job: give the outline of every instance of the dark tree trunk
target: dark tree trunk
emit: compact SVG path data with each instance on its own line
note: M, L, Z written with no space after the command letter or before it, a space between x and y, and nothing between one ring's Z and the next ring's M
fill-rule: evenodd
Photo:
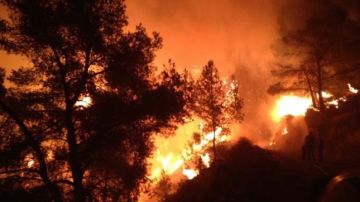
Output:
M81 166L80 160L78 154L78 146L76 141L76 137L75 130L73 123L73 118L72 105L70 101L67 101L66 106L66 115L65 113L67 132L67 140L69 148L69 162L73 179L74 189L74 198L76 202L85 202L86 200L85 192L84 190L82 181L83 177L83 172Z
M322 72L322 65L321 67L320 62L317 62L317 78L318 90L317 94L318 92L319 107L320 113L324 113L325 109L325 105L322 93L323 89L323 85Z
M213 132L213 146L214 160L214 164L218 163L217 162L217 158L216 143L216 131L215 133L216 127L214 120L212 124Z
M314 92L312 88L311 82L309 77L309 73L307 72L305 68L303 68L303 71L307 82L308 88L309 91L311 96L312 102L314 108L317 108L316 98L315 97Z

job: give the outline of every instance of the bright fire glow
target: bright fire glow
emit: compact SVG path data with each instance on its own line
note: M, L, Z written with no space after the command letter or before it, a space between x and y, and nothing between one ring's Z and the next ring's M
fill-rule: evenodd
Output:
M283 135L287 135L288 134L288 130L286 126L283 130Z
M83 96L85 97L81 97L75 104L75 107L87 108L88 107L92 104L92 100L91 97L87 96Z
M209 168L210 166L210 157L208 153L204 153L206 154L201 155L201 158L202 162L206 168Z
M347 85L350 92L354 94L357 94L359 90L355 88L349 83Z
M28 168L32 168L34 164L35 163L33 159L32 159L27 162L27 166Z
M158 139L159 142L156 143L158 149L155 151L155 155L152 161L152 166L150 178L155 180L159 178L162 172L164 172L168 175L171 175L182 168L182 174L186 176L189 180L199 174L198 167L194 164L187 165L192 160L196 162L200 159L204 167L209 168L211 163L211 157L205 150L212 146L212 142L214 138L214 134L217 143L224 142L230 140L229 136L221 133L223 128L217 127L215 132L210 132L201 136L202 137L199 142L195 142L191 141L191 134L199 130L203 133L204 124L201 121L200 124L193 123L185 127L185 132L181 130L176 133L183 134L183 136L174 136L172 141L171 138L160 140L162 139ZM185 137L183 133L189 133L188 137ZM170 142L178 142L175 146ZM194 173L198 173L195 176Z
M172 153L167 154L169 155L163 156L161 155L157 156L157 159L160 163L161 161L162 169L168 175L173 173L178 169L184 164L184 160L180 158Z
M164 173L169 176L173 184L182 180L185 179L191 180L197 176L205 169L211 166L213 155L212 150L214 137L216 145L230 141L232 139L231 134L225 133L221 127L215 127L215 131L204 130L208 127L204 121L194 116L191 120L178 128L173 136L168 137L156 136L154 140L154 146L156 149L150 159L149 157L149 175L148 177L151 181L151 185L150 189L156 188L156 184L160 182L161 178ZM229 81L223 80L222 84L226 87L225 98L223 105L226 107L231 105L236 100L235 93L238 84L234 81Z
M46 159L47 161L51 161L55 159L55 156L53 151L51 150L50 149L47 153Z
M300 116L304 116L308 108L311 107L312 103L311 99L306 97L301 97L293 95L282 95L275 103L275 107L273 111L272 112L272 117L276 122L280 121L283 117L287 115Z
M34 166L35 162L33 154L27 154L24 159L25 164L28 168L32 168Z
M322 91L322 97L325 98L329 98L333 96L331 93L324 91Z
M196 177L199 173L199 172L193 169L184 169L182 173L183 174L190 180Z

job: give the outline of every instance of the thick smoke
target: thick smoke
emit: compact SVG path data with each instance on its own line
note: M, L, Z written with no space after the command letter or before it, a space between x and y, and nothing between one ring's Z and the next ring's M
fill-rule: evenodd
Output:
M311 0L287 0L283 5L280 10L278 17L278 26L280 34L287 31L291 30L300 29L304 27L306 23L309 18L314 17L319 17L330 18L335 15L341 10L345 12L349 20L354 21L358 23L360 22L360 1L356 0L319 0L315 1Z

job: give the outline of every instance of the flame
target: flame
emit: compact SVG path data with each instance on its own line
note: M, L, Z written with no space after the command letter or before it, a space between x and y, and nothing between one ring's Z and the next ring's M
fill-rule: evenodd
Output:
M286 135L288 134L288 130L286 126L283 130L283 133L281 134Z
M304 97L292 95L282 95L275 101L275 105L271 113L272 118L277 124L280 129L280 133L283 137L289 134L288 128L278 123L287 115L298 116L305 116L306 110L312 106L312 101L310 97ZM337 98L331 93L326 91L322 91L322 96L326 99L325 104L328 106L333 106L337 108L339 107L339 102L341 101L345 102L346 98L345 96ZM272 146L276 144L276 139L278 138L275 132L274 137L269 141L269 146ZM353 88L350 83L349 85L348 83L349 91L353 93L357 93L357 89Z
M312 101L310 97L304 97L293 95L282 95L275 101L275 105L272 111L271 112L271 116L273 120L277 126L280 130L280 132L275 132L269 143L270 148L271 147L275 146L279 138L280 138L279 135L284 136L290 135L286 124L285 127L281 121L284 117L288 115L297 116L305 116L306 110L312 106ZM323 97L329 97L333 96L331 94L326 92L322 92Z
M174 135L169 137L156 136L154 140L154 145L156 149L150 159L149 157L149 168L148 166L149 173L148 177L151 181L150 189L155 188L156 184L160 182L161 177L164 173L171 178L172 183L176 183L176 181L180 181L185 178L186 179L191 180L200 174L202 170L211 166L213 156L211 152L208 151L212 149L214 138L216 144L218 144L230 141L232 138L229 134L225 134L222 127L215 127L215 131L205 131L205 122L197 117L194 117L182 126L179 126ZM225 107L229 106L236 101L236 96L235 91L238 85L235 80L230 81L222 80L222 84L225 88L225 99L223 104Z
M207 168L211 167L210 166L210 160L211 160L209 155L210 154L206 153L202 155L201 154L201 158L203 165Z
M354 94L357 94L359 90L355 88L349 83L347 85L350 92Z
M307 97L303 97L292 95L284 95L279 98L279 99L275 101L275 106L271 113L272 117L274 121L279 122L283 117L287 115L300 116L304 116L308 108L311 107L312 103L311 99Z
M323 98L329 98L333 97L333 94L330 93L325 91L321 91L323 92L321 93Z
M92 102L92 101L91 97L87 96L83 96L75 103L75 107L86 108L90 106L91 106Z
M197 170L191 169L184 169L182 173L183 174L190 180L196 177L199 173Z
M211 141L215 138L213 137L217 138L221 133L222 129L221 127L217 127L215 131L213 132L211 132L205 135L205 140L210 141Z
M150 174L149 178L156 182L160 177L162 172L164 172L170 176L179 171L188 179L191 179L200 173L198 162L199 160L203 167L210 168L212 156L207 151L211 146L215 135L216 143L226 142L230 140L230 135L222 134L222 128L217 126L215 131L203 134L204 124L201 120L197 120L180 127L175 136L167 138L157 138L155 143L157 150L155 151L154 156L151 160ZM193 133L200 131L201 136L199 141L192 141Z
M156 159L160 162L161 162L162 169L159 171L163 170L167 175L169 175L173 173L178 169L184 164L184 160L180 158L172 153L167 153L169 154L165 156L159 155ZM153 174L157 175L159 174L155 173Z
M34 164L35 163L33 159L32 159L27 162L27 166L28 168L32 168Z
M218 138L221 133L222 129L221 127L217 127L215 131L216 132L211 132L205 135L203 139L201 139L199 144L193 144L192 149L193 147L194 151L200 151L204 149L214 138L215 137L217 141L223 142L227 140L225 135L220 137L220 139Z
M53 151L51 150L50 149L47 153L46 159L47 161L51 161L55 159L55 156Z
M29 153L31 154L27 154L24 159L25 164L28 168L32 168L34 166L35 162L33 154Z

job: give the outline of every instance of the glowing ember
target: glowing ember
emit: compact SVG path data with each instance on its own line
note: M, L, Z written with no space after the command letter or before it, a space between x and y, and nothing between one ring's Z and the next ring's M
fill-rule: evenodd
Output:
M86 108L90 106L92 104L92 100L91 97L87 96L83 96L85 97L81 97L75 104L76 107Z
M203 165L207 168L211 167L210 166L210 157L208 153L203 154L205 155L201 155L201 158Z
M359 90L355 88L349 83L347 85L350 92L354 94L357 94Z
M283 133L281 134L286 135L288 134L288 130L286 126L283 130Z
M324 91L322 91L322 97L325 98L329 98L333 96L331 93Z
M28 169L29 168L33 167L34 163L34 160L29 160L27 164Z
M46 159L47 161L51 161L55 159L55 156L53 151L51 150L50 149L47 153Z
M32 168L33 167L35 163L34 156L31 154L27 154L24 159L25 164L28 168Z
M182 173L190 180L197 176L199 174L198 171L191 169L184 169Z
M285 95L283 96L282 96L276 101L274 110L272 112L272 117L276 122L280 121L283 117L287 115L300 116L304 116L307 110L312 104L312 102L310 98L306 97L301 97L293 95Z

